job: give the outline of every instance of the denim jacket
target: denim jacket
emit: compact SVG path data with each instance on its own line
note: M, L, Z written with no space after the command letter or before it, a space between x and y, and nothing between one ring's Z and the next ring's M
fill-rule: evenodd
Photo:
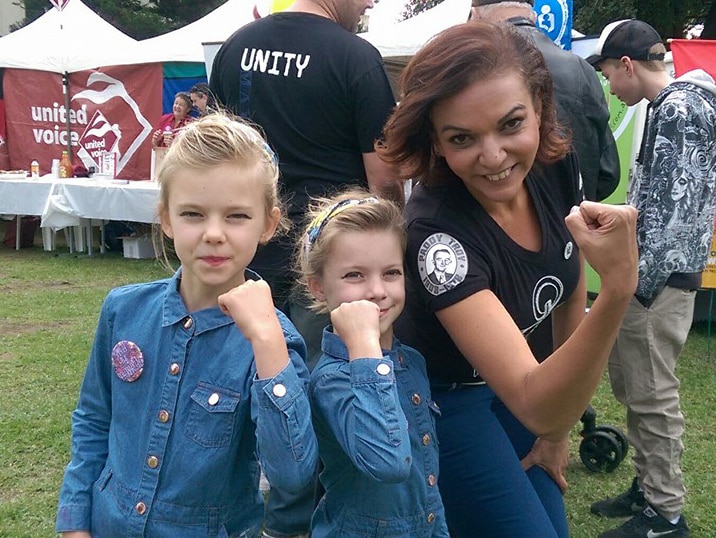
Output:
M271 483L290 491L304 487L311 479L317 460L317 444L310 422L310 406L307 395L308 372L304 362L305 344L291 323L279 313L291 361L275 378L258 380L251 346L232 321L216 307L188 313L178 292L179 272L170 279L113 289L104 302L76 410L72 413L72 455L61 487L56 531L90 530L94 538L113 536L140 537L256 536L263 516L263 500L258 488L259 461Z
M438 489L438 447L435 429L435 418L439 411L430 397L425 361L417 351L394 340L393 347L382 359L368 358L349 361L347 347L328 327L323 334L323 354L311 375L310 392L314 424L324 468L319 477L326 490L312 519L312 538L392 537L419 538L448 536L442 501Z

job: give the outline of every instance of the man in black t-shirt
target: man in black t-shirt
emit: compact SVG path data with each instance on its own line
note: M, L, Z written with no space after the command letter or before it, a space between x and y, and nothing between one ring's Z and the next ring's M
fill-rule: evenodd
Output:
M399 202L403 202L403 191L396 172L378 158L374 151L374 141L381 137L383 126L396 103L379 51L355 34L363 11L373 6L373 0L296 0L288 11L274 14L242 27L226 41L215 58L209 85L218 102L231 111L255 122L264 130L270 145L279 158L282 194L288 205L288 216L297 230L302 228L306 206L311 197L325 196L347 185L363 186ZM291 261L295 240L289 236L272 241L259 250L251 265L271 286L276 305L289 316L307 342L309 369L319 356L321 333L329 318L309 311L301 298L290 294L294 278ZM313 505L311 496L303 495L303 509L283 492L272 490L269 498L264 534L273 537L299 536L307 532Z

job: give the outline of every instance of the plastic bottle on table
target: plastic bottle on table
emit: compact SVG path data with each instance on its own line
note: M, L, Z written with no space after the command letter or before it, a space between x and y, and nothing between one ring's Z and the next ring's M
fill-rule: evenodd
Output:
M36 179L40 178L39 177L39 164L37 160L32 160L30 170L31 174L31 178Z
M165 126L163 134L163 138L164 144L165 147L169 147L171 145L173 138L173 131L171 127L169 126Z
M72 162L71 161L67 150L62 151L62 156L60 160L59 174L60 178L72 178L74 174Z

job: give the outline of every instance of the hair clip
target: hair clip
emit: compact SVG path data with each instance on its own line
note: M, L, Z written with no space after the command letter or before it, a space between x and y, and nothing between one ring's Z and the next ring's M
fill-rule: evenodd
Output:
M272 163L273 163L275 167L278 167L279 163L278 158L276 154L265 140L262 139L263 146L264 150Z
M307 254L311 246L315 243L326 224L332 218L350 207L367 203L375 203L379 201L376 197L368 197L363 199L344 199L326 208L313 219L308 227L304 236L304 249Z

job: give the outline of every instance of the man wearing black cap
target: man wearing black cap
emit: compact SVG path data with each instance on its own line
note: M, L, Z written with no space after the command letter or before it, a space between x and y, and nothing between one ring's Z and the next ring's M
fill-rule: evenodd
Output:
M558 117L572 132L572 141L580 166L585 198L594 201L601 201L610 195L617 187L620 177L620 164L615 141L609 125L609 111L600 82L593 69L580 57L562 49L535 26L536 14L533 8L534 0L472 0L471 18L494 22L507 21L513 24L523 33L531 38L542 54L553 80Z
M610 381L615 397L626 406L628 437L634 449L633 462L636 474L629 489L616 497L594 503L590 508L593 513L609 517L634 516L621 526L602 534L600 538L637 537L685 538L690 535L683 511L685 492L680 465L684 419L681 412L675 366L691 327L696 289L700 287L713 233L716 178L716 87L712 78L702 70L694 70L673 81L667 72L664 61L665 49L660 36L650 25L638 20L621 20L607 25L601 34L595 52L587 60L608 79L612 93L631 107L643 99L649 100L641 148L632 172L628 201L638 209L637 236L639 251L639 279L636 292L623 319L622 326L609 360Z

